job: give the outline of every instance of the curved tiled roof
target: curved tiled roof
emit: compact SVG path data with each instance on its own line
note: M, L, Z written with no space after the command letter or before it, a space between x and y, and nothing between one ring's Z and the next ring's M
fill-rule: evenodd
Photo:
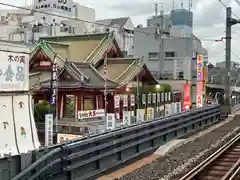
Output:
M30 56L30 60L42 49L45 55L49 57L49 59L53 60L55 56L55 58L56 62L57 60L57 65L59 68L63 68L64 66L65 60L58 55L50 45L50 44L43 40L41 40L37 45L33 51L32 51ZM31 65L31 60L30 63Z

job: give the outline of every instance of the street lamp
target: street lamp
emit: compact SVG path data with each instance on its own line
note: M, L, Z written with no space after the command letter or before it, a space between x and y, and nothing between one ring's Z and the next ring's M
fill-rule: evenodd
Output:
M161 85L159 84L156 85L156 90L159 91L161 89Z

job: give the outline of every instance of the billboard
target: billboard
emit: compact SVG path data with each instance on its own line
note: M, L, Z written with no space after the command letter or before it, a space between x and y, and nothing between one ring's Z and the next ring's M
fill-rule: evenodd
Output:
M197 58L197 71L196 88L196 107L199 108L197 107L202 107L203 105L203 101L204 85L204 71L203 73L204 65L204 60L202 55L198 55Z
M0 91L4 92L21 91L29 91L29 56L28 54L11 52L0 51L0 60L1 58L0 65Z

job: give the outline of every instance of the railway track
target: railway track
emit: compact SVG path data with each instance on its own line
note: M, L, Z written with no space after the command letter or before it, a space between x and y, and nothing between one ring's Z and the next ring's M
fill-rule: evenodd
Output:
M196 167L180 179L181 180L239 180L236 175L239 175L240 171L240 133L237 135L226 144L215 152L215 153L210 156Z

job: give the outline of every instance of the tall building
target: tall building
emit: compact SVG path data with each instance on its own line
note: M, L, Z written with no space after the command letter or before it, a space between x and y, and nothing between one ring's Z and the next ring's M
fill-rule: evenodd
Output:
M204 49L201 42L192 32L193 21L192 23L193 16L192 12L184 9L171 10L171 14L167 14L155 15L147 19L147 27L138 26L135 30L135 46L134 51L136 56L144 57L151 71L159 76L161 74L170 78L176 78L181 71L185 72L185 78L191 74L195 75L196 67L196 54L203 54L207 59L207 52L205 48ZM162 36L162 41L159 37L159 35L154 35L160 27L160 31L165 32ZM163 51L161 48L161 41L162 43ZM190 68L189 71L186 67ZM163 52L163 55L160 54Z
M193 14L192 12L185 9L176 9L171 11L171 18L172 28L179 29L181 29L183 32L185 36L191 36L191 35L193 32Z

